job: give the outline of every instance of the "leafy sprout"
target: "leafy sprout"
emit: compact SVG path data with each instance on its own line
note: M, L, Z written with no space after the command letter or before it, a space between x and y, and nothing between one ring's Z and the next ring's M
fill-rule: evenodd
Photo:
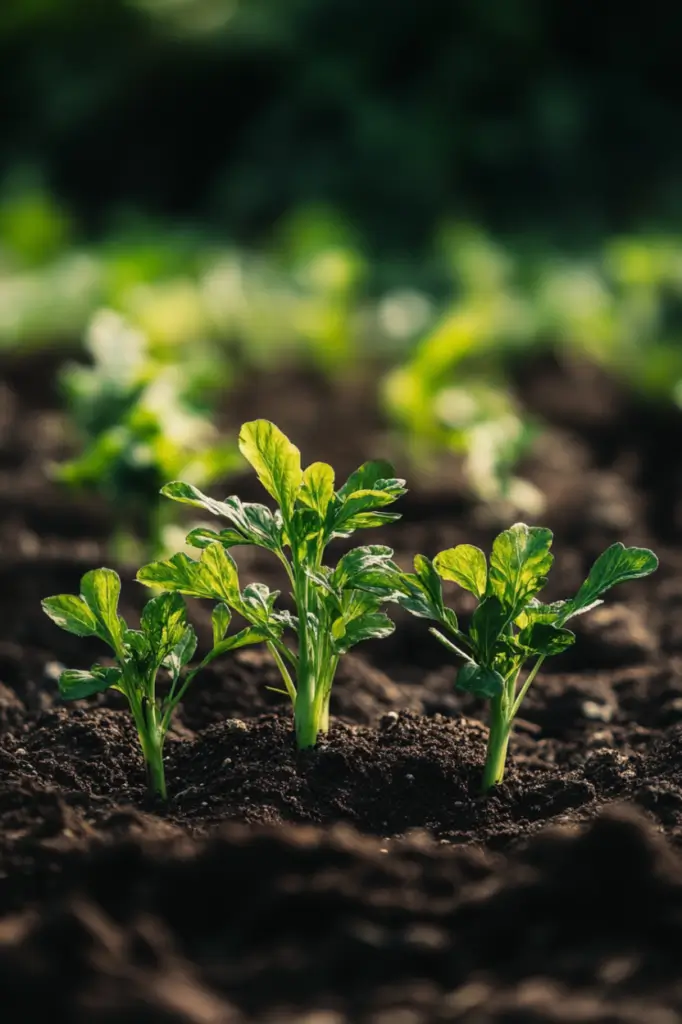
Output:
M565 627L569 620L602 604L601 595L617 584L647 576L658 567L658 559L649 549L614 544L598 557L575 597L547 604L539 599L554 559L550 549L554 538L550 530L518 523L496 536L489 561L482 550L466 543L442 552L432 561L420 554L414 560L414 573L403 573L396 564L373 567L356 579L356 584L379 596L395 601L414 615L437 623L430 631L462 663L457 676L457 688L490 701L490 729L483 783L484 791L503 781L509 740L514 721L526 695L545 659L561 653L575 642L575 634ZM453 610L444 604L442 579L452 581L475 596L478 603L467 632L462 629ZM522 681L521 673L528 662L532 666Z
M152 599L144 606L139 629L130 629L118 613L120 578L112 569L100 568L87 573L81 578L80 595L66 594L45 598L42 603L43 610L61 628L80 637L98 637L112 650L114 663L111 667L95 664L88 670L65 670L59 678L60 695L66 700L82 699L111 688L126 696L137 731L148 774L150 790L165 800L167 794L163 758L164 741L175 710L197 673L217 657L227 652L263 640L263 634L251 626L230 637L224 637L231 618L224 605L214 617L214 642L211 651L194 670L185 671L198 646L195 631L187 621L185 603L178 593L166 593ZM161 669L171 682L168 691L162 698L156 695L157 676Z
M334 569L324 564L325 549L336 538L349 538L356 530L388 524L400 516L384 510L405 492L404 481L395 478L392 466L382 461L366 462L337 488L333 467L319 461L303 469L299 450L275 425L264 419L243 424L239 439L239 448L278 507L273 512L263 504L242 502L236 495L217 502L186 482L167 483L162 492L173 500L202 508L228 521L228 527L218 532L203 527L190 532L187 543L204 550L197 561L182 553L141 568L137 579L150 586L212 600L239 613L246 621L266 634L266 643L282 675L283 691L293 703L296 737L299 748L311 747L328 728L330 695L340 657L360 641L388 636L395 626L382 610L384 599L357 587L356 580L369 570L389 565L394 552L383 546L359 547L342 556ZM240 590L236 564L228 551L237 545L252 545L269 550L285 569L295 606L295 614L275 607L279 594L256 582ZM285 641L287 636L296 641L293 648Z

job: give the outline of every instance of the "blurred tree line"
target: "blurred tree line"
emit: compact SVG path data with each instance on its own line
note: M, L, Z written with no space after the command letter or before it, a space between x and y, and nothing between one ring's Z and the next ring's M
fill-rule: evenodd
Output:
M545 237L600 234L664 222L682 215L679 49L682 9L654 0L646 5L532 0L61 0L2 0L0 7L0 57L3 79L0 179L8 189L19 176L35 173L95 234L109 225L113 210L194 218L243 242L257 241L281 215L311 202L329 203L361 228L370 252L397 254L421 250L444 217L467 217L496 232L533 231Z

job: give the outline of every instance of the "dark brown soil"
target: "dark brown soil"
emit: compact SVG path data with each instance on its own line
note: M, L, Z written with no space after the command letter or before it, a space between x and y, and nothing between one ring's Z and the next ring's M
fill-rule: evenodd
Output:
M654 546L662 561L655 577L620 588L604 607L578 621L579 644L548 667L529 694L514 736L507 781L485 800L478 793L486 740L485 707L453 689L455 667L419 620L400 615L394 637L364 646L344 660L333 695L331 732L313 752L296 753L287 703L266 688L279 680L267 656L252 648L204 672L182 706L167 745L168 805L150 800L132 726L117 694L65 706L55 694L59 666L88 666L102 651L55 628L39 609L42 596L77 588L81 573L104 562L112 515L101 503L62 492L46 477L46 464L68 450L70 439L56 405L53 364L43 359L0 363L0 976L3 1023L53 1022L240 1022L410 1024L431 1021L673 1024L682 1014L679 962L682 945L682 574L682 467L672 457L682 439L682 415L641 406L596 370L546 357L519 377L519 394L550 426L525 470L548 494L547 524L555 530L556 567L549 597L574 591L595 555L615 539ZM299 375L254 379L225 415L227 428L246 417L267 415L293 434L308 459L327 458L344 474L369 455L389 454L412 479L365 383L348 381L333 388ZM487 547L495 529L466 494L456 468L447 464L438 486L417 476L399 524L371 539L392 544L401 563L465 540ZM263 552L238 553L243 578L284 584ZM134 617L146 595L133 581L133 567L119 567L124 580L123 612ZM208 609L190 609L205 643ZM249 498L257 494L247 477L228 486ZM451 594L459 615L471 614L466 594Z

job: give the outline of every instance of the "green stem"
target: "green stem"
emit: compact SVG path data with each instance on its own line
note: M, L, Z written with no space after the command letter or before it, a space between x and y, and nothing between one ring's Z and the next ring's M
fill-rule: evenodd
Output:
M516 717L527 692L535 678L546 657L546 655L540 656L530 672L513 704L510 716L510 721Z
M491 701L491 720L482 788L484 792L501 783L504 777L509 742L514 721L528 690L532 684L546 656L540 656L528 675L518 694L515 694L519 671L510 674L505 681L505 690Z
M297 691L290 674L278 649L273 642L269 642L267 645L270 652L278 667L288 694L295 709L297 698Z
M165 777L165 769L163 759L163 740L157 732L154 736L150 735L142 746L147 766L149 786L151 792L165 801L167 797L167 793Z
M308 620L308 595L309 579L299 566L295 566L295 595L299 616L299 666L294 717L297 745L300 750L316 745L318 731L315 715L315 687L314 659L311 655Z
M322 704L319 721L320 725L319 731L324 734L327 734L329 730L329 711L331 691L330 689L326 694Z
M165 800L167 796L163 758L163 748L165 733L163 722L158 721L156 704L145 697L141 702L134 694L129 699L146 767L150 792Z
M491 788L501 782L504 776L508 747L511 730L511 720L507 718L505 694L501 694L491 700L491 720L487 750L487 755L482 786L483 792L487 792Z
M198 673L208 666L217 656L216 650L214 647L204 658L199 665L186 675L179 690L176 693L177 678L174 682L168 695L163 704L163 712L161 722L159 727L162 737L164 737L168 728L175 709L182 699L184 695Z

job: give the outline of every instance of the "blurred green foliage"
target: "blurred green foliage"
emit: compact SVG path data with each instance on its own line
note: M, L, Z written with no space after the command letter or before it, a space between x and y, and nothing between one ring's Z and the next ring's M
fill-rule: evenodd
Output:
M157 557L165 551L165 531L169 523L167 503L161 500L160 489L167 481L181 477L204 487L242 465L236 446L219 443L207 409L201 410L189 398L194 389L192 360L172 365L156 360L142 332L126 323L119 314L102 308L92 319L85 342L92 363L67 365L61 376L69 412L83 444L80 455L54 469L57 478L68 484L102 494L109 501L118 523L114 539L118 555L124 557L138 535L143 542L143 555Z
M532 440L534 427L523 419L508 386L508 361L544 345L580 352L621 374L646 396L682 402L682 143L678 130L679 80L677 44L682 12L654 2L643 13L634 7L513 0L484 4L464 0L6 0L0 6L0 58L6 83L0 138L0 345L75 342L102 308L114 311L145 338L146 356L161 376L183 367L183 401L191 402L236 384L242 371L297 360L337 375L368 359L388 366L382 392L387 413L420 461L443 448L463 455L474 492L488 502L507 500L528 511L539 499L515 474L515 465Z
M628 5L542 3L536 0L477 3L469 0L136 0L4 0L0 8L0 58L6 83L0 151L0 181L26 168L36 171L92 231L112 226L112 217L134 208L156 216L190 217L229 234L238 244L261 242L279 218L313 202L332 206L362 231L372 260L392 261L397 285L415 282L433 234L444 217L471 218L496 235L529 230L546 239L579 237L586 248L601 236L666 222L682 213L682 139L678 130L680 9L654 1L643 11Z

